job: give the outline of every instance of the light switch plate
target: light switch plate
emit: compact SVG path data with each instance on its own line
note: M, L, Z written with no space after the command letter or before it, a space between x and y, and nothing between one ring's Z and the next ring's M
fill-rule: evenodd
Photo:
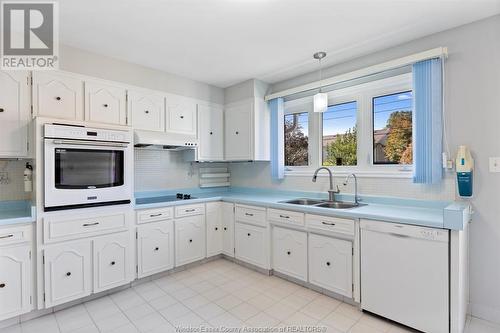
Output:
M489 160L489 171L492 173L500 173L500 157L490 157Z

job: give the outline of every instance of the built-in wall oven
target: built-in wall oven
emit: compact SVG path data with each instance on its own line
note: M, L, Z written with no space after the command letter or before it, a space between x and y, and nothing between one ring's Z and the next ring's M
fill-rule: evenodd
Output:
M44 128L44 207L46 211L130 203L133 195L132 182L133 155L132 136L131 131L91 128L80 126L73 126L53 124L46 124Z

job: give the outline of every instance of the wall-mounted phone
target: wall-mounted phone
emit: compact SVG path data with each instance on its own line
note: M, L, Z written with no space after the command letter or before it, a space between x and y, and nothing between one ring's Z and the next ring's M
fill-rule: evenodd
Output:
M456 164L457 182L459 195L462 197L468 198L472 197L473 193L473 179L474 159L473 159L469 149L465 146L459 146L456 159Z

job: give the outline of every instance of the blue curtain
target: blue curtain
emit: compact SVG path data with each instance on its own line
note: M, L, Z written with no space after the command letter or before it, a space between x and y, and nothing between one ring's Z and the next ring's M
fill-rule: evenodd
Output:
M270 122L271 132L270 140L271 148L270 146L271 160L271 172L273 180L282 180L284 177L284 103L283 98L277 98L269 101L270 116L271 120Z
M442 59L430 59L413 64L413 92L414 98L413 121L413 155L414 175L413 179L414 183L427 184L435 184L440 182L443 177L442 159L443 145L443 121L442 117L443 113L443 104Z

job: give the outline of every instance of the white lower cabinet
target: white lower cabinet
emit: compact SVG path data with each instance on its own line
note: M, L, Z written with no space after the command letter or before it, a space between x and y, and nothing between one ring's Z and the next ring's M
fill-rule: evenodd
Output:
M58 245L54 245L44 250L44 256L45 305L47 308L90 295L92 290L92 261L91 240L84 240Z
M308 253L309 261L309 282L313 284L347 297L351 298L353 290L352 265L353 260L352 249L352 242L340 239L313 234L309 234L309 249Z
M130 234L129 231L98 238L93 241L94 248L93 251L93 263L94 283L93 292L95 293L122 285L131 281L131 264L132 260L130 250Z
M31 245L23 245L14 247L4 248L0 248L0 321L26 312L30 311L31 307L30 299L31 295L30 291L31 287L30 283L31 279L31 264L30 255Z
M269 269L269 243L268 228L261 227L237 222L235 224L235 257L240 260L265 269Z
M221 202L222 220L222 231L223 235L222 240L222 253L230 257L234 257L235 248L234 241L234 209L234 203Z
M186 217L178 218L175 221L175 260L176 266L179 266L203 259L206 255L205 215L195 215Z
M140 278L164 271L168 270L174 267L174 225L172 220L167 220L158 222L142 225L137 228L138 268L138 277Z
M224 236L222 224L222 202L211 202L206 204L206 220L207 248L207 257L215 256L222 253L223 247L223 236Z
M272 242L273 246L272 251L272 268L276 271L307 282L307 233L305 232L287 229L278 227L274 227L272 233Z

